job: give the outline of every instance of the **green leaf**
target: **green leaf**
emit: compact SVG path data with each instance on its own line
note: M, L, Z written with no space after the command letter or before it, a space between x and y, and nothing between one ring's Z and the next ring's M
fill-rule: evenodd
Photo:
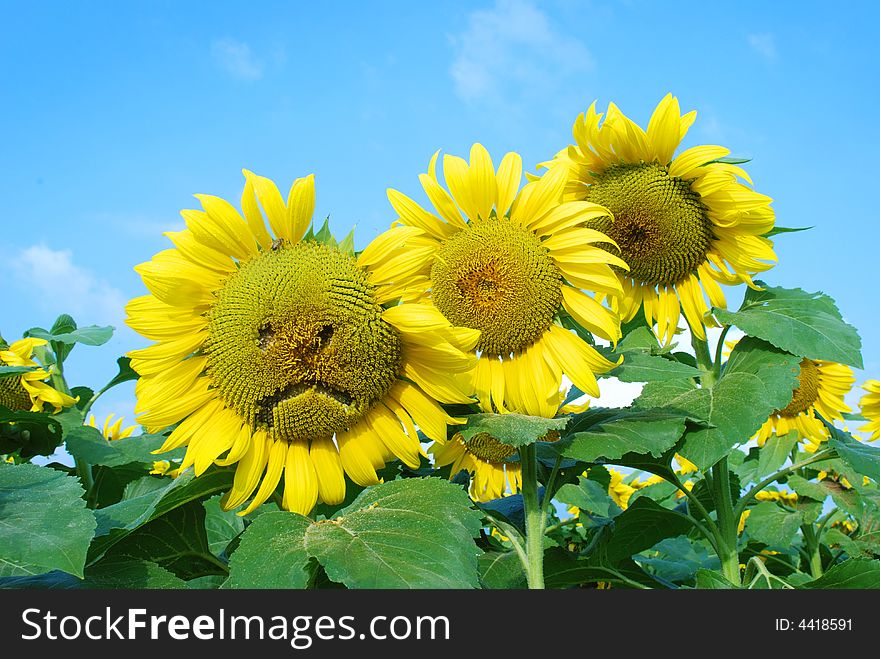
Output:
M802 511L794 512L789 512L772 502L767 501L760 503L751 509L745 528L751 538L757 541L773 547L789 547L792 543L803 520L803 515Z
M837 450L839 458L847 465L859 474L867 476L876 482L880 480L880 449L868 445L858 441L848 433L837 428L826 422L825 424L831 434L829 445Z
M245 530L245 519L234 511L224 511L220 505L221 496L215 496L201 503L205 510L205 527L209 550L215 555L220 556L224 555L230 542Z
M464 441L468 442L476 435L480 433L487 433L502 443L510 446L519 447L531 444L543 438L552 431L562 431L568 423L569 417L565 417L553 419L517 414L495 414L481 413L467 416L467 426L458 429Z
M738 587L728 580L718 571L701 568L696 571L695 578L697 589L738 589Z
M717 163L721 163L737 165L747 163L752 160L749 158L742 158L730 156L725 156L712 161L710 162Z
M119 384L129 381L137 380L140 376L132 369L130 358L124 356L117 359L118 372L108 383L104 388L106 390L111 388Z
M577 432L570 436L570 444L560 444L563 456L583 461L593 462L602 458L606 460L614 460L628 453L649 454L658 458L678 442L684 432L686 417L679 413L662 410L624 410L609 418L598 417L597 423L588 430ZM576 427L583 428L584 424L579 422Z
M813 229L813 226L808 227L792 228L777 226L773 226L775 227L768 232L763 236L768 238L779 234L788 233L801 232Z
M880 589L880 560L874 560L857 558L848 560L832 567L821 577L802 586L808 589Z
M221 588L295 588L300 589L307 588L315 574L315 565L305 547L305 533L313 523L309 518L291 512L269 512L258 517L241 536L241 542L230 558L228 579Z
M717 567L719 562L717 557L711 556L705 546L692 541L687 536L680 536L675 538L668 538L661 541L647 552L636 557L636 561L643 567L647 565L652 573L658 577L671 582L688 582L694 580L697 570Z
M483 553L478 560L480 575L480 580L483 587L489 589L521 589L527 586L526 576L519 558L515 551L499 552L492 552Z
M612 502L606 488L594 481L580 476L577 484L566 484L559 489L555 497L556 500L602 517L608 517Z
M126 486L126 498L117 503L94 511L98 524L96 536L89 551L90 560L93 561L103 555L108 549L137 528L186 503L226 491L231 487L234 470L212 468L197 478L190 469L175 478L147 476Z
M68 345L72 345L78 343L91 346L99 346L105 344L112 336L115 329L111 326L89 326L68 331L56 331L48 332L40 328L32 328L25 333L28 336L39 338Z
M326 244L330 246L336 246L336 241L329 227L329 216L327 216L324 221L319 231L314 236L314 240L320 243Z
M793 448L797 445L798 441L797 431L792 431L786 435L780 436L774 435L767 439L763 447L760 448L758 456L758 463L755 475L756 480L760 480L780 469L789 457Z
M469 498L462 488L438 478L411 478L381 484L366 490L335 519L316 522L305 531L305 547L324 567L329 578L350 588L474 588L479 586L477 563L479 551L473 541L481 526L481 515L470 508Z
M85 570L85 581L78 585L79 589L184 589L188 587L187 583L168 570L151 561L123 556L108 557Z
M33 575L57 569L81 577L83 573L87 550L95 529L95 516L86 507L82 497L84 492L77 480L53 469L27 464L14 465L0 462L0 562L0 576Z
M791 399L792 391L797 385L799 358L777 349L761 340L747 337L738 343L733 351L722 376L712 388L696 389L669 382L647 385L644 392L634 403L634 408L657 407L703 421L705 428L688 428L678 452L704 471L730 452L733 447L748 440L760 427L774 410L783 408Z
M715 510L715 501L713 492L710 490L707 480L698 480L692 489L692 493L706 509L708 513ZM731 495L731 500L734 505L739 501L742 488L739 476L735 473L730 473L729 478L729 483Z
M670 538L685 534L693 528L685 515L669 510L646 498L639 498L614 520L613 531L609 539L600 543L599 555L606 557L609 562L617 562L651 548L665 538Z
M629 559L625 559L614 565L605 564L592 557L588 559L579 558L559 547L553 547L546 551L544 556L545 584L546 588L565 588L599 582L612 582L624 588L633 587L624 580L629 580L650 587L657 587L658 582L640 568L636 563Z
M809 293L799 289L788 289L769 286L759 292L748 288L742 305L738 311L732 312L717 308L712 310L717 319L723 323L735 325L750 336L760 338L785 351L802 357L832 361L862 368L861 341L855 328L844 322L833 300L823 293Z
M662 381L689 378L698 378L702 372L696 368L662 356L657 356L641 352L623 352L624 361L614 369L605 375L609 377L613 376L624 382L643 382Z
M794 474L787 477L787 485L793 489L801 499L805 497L820 502L824 501L830 492L820 484L809 481L802 477Z
M205 511L200 501L192 501L155 519L140 527L115 544L108 552L106 556L125 556L152 561L185 580L211 574L225 574L225 570L220 566L209 550L205 527Z
M62 442L62 426L56 417L50 414L42 412L33 412L22 410L13 411L0 405L0 453L9 454L17 452L23 458L27 459L39 455L51 455Z
M72 455L93 465L101 465L113 467L133 463L151 464L157 460L175 459L183 456L185 449L178 449L158 455L153 455L163 444L167 438L162 435L144 434L111 441L106 439L99 430L90 426L80 426L67 432L65 438L67 449Z

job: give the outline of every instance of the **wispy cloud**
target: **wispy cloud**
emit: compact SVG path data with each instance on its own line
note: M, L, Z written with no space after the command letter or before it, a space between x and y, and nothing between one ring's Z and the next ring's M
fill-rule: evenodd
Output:
M244 42L229 38L215 39L211 45L211 54L216 63L227 73L235 79L246 81L255 81L263 77L265 64L254 56L249 45Z
M72 252L68 250L54 250L41 243L23 249L11 259L11 269L16 287L29 292L29 297L40 301L40 306L54 313L69 313L86 324L110 324L120 327L124 318L124 306L126 299L122 292L104 280L98 278L88 270L74 263Z
M775 61L778 56L776 48L774 35L770 33L749 34L747 40L750 47L763 58L769 61Z
M450 37L455 56L450 69L457 95L466 102L489 102L493 104L509 102L536 93L545 93L559 85L566 76L591 71L595 66L592 56L579 40L560 31L552 25L545 14L527 0L497 0L491 9L473 11L468 17L467 26L461 34Z

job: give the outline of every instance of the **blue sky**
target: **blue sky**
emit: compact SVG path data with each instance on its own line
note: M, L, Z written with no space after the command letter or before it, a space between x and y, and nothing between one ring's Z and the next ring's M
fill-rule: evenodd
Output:
M146 343L122 325L124 301L145 291L132 267L171 245L160 233L182 227L179 209L196 207L192 193L213 193L239 203L243 166L275 179L285 190L293 179L314 171L317 178L317 218L331 214L331 226L341 235L356 223L359 248L394 220L384 192L390 186L419 198L418 176L436 148L463 156L475 140L484 143L498 163L508 149L520 152L527 167L546 159L569 142L572 120L596 98L603 108L611 100L644 126L655 104L670 90L699 116L684 145L720 144L745 157L757 190L773 197L779 225L817 228L777 239L778 266L764 276L770 283L828 292L863 336L866 376L880 377L876 249L880 241L876 203L878 75L875 28L880 12L869 3L848 3L846 11L829 11L826 2L781 3L601 2L502 0L481 2L213 3L0 3L0 173L0 289L3 293L0 333L11 341L32 325L48 326L59 312L69 312L82 324L113 324L120 330L107 348L76 348L68 369L72 383L98 387L113 375L116 355ZM132 388L120 388L97 407L97 413L131 413Z

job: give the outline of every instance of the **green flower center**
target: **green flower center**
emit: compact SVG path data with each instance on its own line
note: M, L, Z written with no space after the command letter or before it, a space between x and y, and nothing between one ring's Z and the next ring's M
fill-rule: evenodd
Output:
M382 319L382 307L375 300L372 286L353 258L323 244L305 242L266 252L245 263L225 282L209 312L209 334L205 350L208 357L208 373L226 404L255 427L266 427L276 438L293 441L327 437L354 424L385 395L399 371L402 346L395 329Z
M11 410L30 410L32 406L30 395L21 383L21 376L13 376L11 377L0 378L0 405Z
M547 330L561 302L561 274L536 236L506 219L475 220L447 241L439 251L432 267L432 297L435 305L453 325L481 330L481 337L476 350L493 355L508 355L524 348L536 340Z
M652 285L678 283L705 261L713 236L707 210L700 200L700 195L692 190L688 182L670 176L666 168L655 163L612 165L600 173L592 175L593 181L586 189L586 200L605 206L612 211L614 219L602 218L588 222L589 226L605 233L619 245L621 257L630 265L629 276L640 283ZM617 251L609 246L609 251Z
M782 416L794 417L801 413L806 412L819 398L819 371L817 365L811 360L804 358L800 364L800 371L798 377L798 387L794 389L791 402L783 409L777 412Z
M456 437L465 444L467 451L476 457L487 462L494 463L499 463L506 462L517 453L517 449L511 446L503 444L487 432L481 432L476 434L466 441L459 432Z

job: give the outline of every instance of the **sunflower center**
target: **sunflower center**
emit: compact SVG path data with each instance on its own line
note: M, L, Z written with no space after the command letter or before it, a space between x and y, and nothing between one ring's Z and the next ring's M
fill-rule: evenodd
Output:
M208 357L208 373L225 402L254 427L266 427L276 438L292 441L327 437L352 425L385 395L399 371L402 344L395 330L381 318L382 308L374 299L372 286L353 258L323 244L308 242L266 252L246 263L225 282L209 312L209 334L205 350Z
M479 432L466 441L459 433L458 436L465 445L469 453L482 460L493 463L506 462L518 452L514 447L503 444L491 435L484 432Z
M431 271L433 300L437 307L452 324L482 331L477 350L494 355L507 355L526 347L540 337L550 325L561 301L561 274L534 233L513 224L509 219L491 219L472 221L467 228L450 238L439 251Z
M819 371L814 361L804 358L800 364L800 372L798 376L798 387L793 390L793 396L791 402L783 409L778 412L781 416L794 417L801 413L806 411L818 400L819 392Z
M31 398L27 391L21 383L21 376L13 376L0 379L0 405L11 410L30 410L32 406Z
M620 248L620 255L630 266L630 276L644 284L675 284L692 272L704 261L713 237L710 220L697 192L692 190L688 182L670 176L665 168L655 163L612 165L599 174L593 174L593 181L586 189L586 200L608 207L615 219L603 218L587 223L614 239Z

